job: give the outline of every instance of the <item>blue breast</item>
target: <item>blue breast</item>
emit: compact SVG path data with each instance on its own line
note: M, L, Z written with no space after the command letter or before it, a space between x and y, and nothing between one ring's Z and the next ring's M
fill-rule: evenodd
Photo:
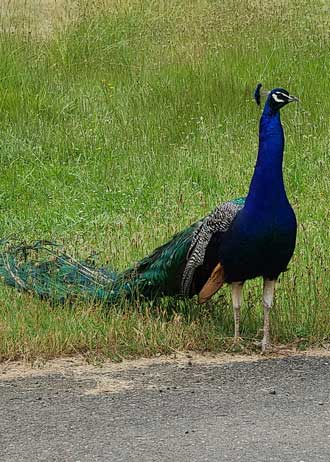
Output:
M223 238L222 243L218 248L219 252L218 258L225 268L226 282L242 281L259 276L271 279L277 279L280 273L285 271L294 251L296 236L296 219L292 209L290 206L277 213L262 213L251 215L247 213L244 209L239 213L231 227Z

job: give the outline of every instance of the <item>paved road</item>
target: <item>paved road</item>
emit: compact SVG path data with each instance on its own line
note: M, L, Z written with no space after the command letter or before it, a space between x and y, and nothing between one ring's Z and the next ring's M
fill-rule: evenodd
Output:
M330 462L330 357L289 357L282 359L228 363L188 360L177 362L147 363L142 366L108 367L95 370L90 367L86 370L67 367L64 371L44 372L14 376L3 372L0 381L0 458L2 462L36 461L91 462L95 461L128 462L170 461L295 462Z

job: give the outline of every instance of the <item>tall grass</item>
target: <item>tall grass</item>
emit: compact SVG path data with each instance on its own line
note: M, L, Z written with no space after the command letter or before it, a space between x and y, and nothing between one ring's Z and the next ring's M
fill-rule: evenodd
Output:
M15 7L15 21L5 6L1 6L0 43L0 205L1 211L0 232L2 236L14 235L27 241L46 238L62 242L70 252L83 257L96 250L100 263L111 262L116 268L123 268L148 253L174 233L205 214L221 201L245 195L253 170L257 148L257 130L260 111L252 101L251 94L256 83L261 80L265 87L283 86L302 99L300 104L283 110L282 118L286 132L285 177L287 191L298 217L299 227L297 248L289 271L281 277L272 318L273 337L280 342L321 342L330 340L329 215L329 125L330 10L325 1L256 2L212 1L143 1L137 0L77 2L72 10L63 2L58 7L62 12L47 9L47 0L34 0L27 15L25 3L12 0L7 6ZM165 301L157 307L134 307L104 319L100 307L82 306L54 309L32 297L1 287L0 334L0 358L49 356L80 351L100 352L113 358L191 348L216 350L224 347L233 330L228 290L207 308L176 305L169 314ZM242 336L253 340L261 325L260 282L254 281L246 285Z

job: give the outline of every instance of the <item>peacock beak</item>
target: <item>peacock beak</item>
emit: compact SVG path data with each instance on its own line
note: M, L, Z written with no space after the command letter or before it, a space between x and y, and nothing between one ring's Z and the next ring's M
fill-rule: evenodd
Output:
M287 101L288 103L293 102L299 102L299 99L296 97L292 95L288 95L287 97Z

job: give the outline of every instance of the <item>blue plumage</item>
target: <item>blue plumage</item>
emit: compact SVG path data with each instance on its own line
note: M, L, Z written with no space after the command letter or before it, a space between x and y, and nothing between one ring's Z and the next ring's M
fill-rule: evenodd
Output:
M225 268L226 282L241 281L259 276L274 280L285 270L294 251L297 225L295 215L286 195L283 179L282 167L284 146L284 135L281 123L279 110L282 105L278 101L279 108L274 102L273 95L279 100L278 94L288 95L283 89L274 89L268 96L260 122L259 133L259 146L257 162L244 207L236 217L218 249L219 260Z

